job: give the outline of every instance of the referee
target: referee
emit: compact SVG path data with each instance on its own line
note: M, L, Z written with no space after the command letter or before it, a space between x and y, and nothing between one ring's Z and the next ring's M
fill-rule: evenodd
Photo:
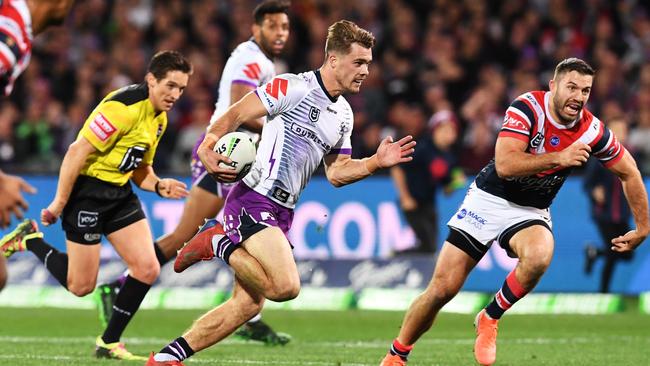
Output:
M66 236L67 254L58 251L43 240L43 236L34 220L26 220L0 241L0 247L7 257L17 251L29 250L35 254L61 285L77 296L84 296L94 291L100 262L100 240L105 236L125 262L130 273L116 299L110 320L103 334L96 339L96 357L132 360L145 359L129 353L119 340L128 323L139 307L148 290L159 274L160 268L153 245L151 231L138 198L133 191L129 179L144 190L155 192L162 197L178 199L187 196L186 184L173 179L161 179L155 174L152 165L157 146L167 126L167 113L181 96L192 72L191 64L177 51L164 51L152 56L144 83L128 86L109 93L90 114L80 132L76 141L70 145L61 165L56 195L48 207L41 212L41 222L46 226L52 224L60 217Z

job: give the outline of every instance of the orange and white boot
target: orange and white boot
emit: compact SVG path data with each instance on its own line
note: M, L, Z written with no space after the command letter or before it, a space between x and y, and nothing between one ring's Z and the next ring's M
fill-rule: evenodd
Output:
M485 309L482 309L476 316L474 324L477 336L475 341L474 350L474 354L477 362L483 366L490 366L494 364L496 360L496 342L498 326L498 319L493 319L488 316Z

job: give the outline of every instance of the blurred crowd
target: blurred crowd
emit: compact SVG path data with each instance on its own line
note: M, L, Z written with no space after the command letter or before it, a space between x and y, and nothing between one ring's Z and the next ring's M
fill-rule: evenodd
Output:
M630 126L628 149L634 153L644 174L650 174L650 2L639 0L410 0L293 0L291 10L291 38L285 52L277 62L278 72L300 72L320 67L328 25L340 19L350 19L372 32L378 39L370 74L359 94L346 97L355 111L353 154L358 158L373 154L381 138L386 134L428 136L431 123L442 118L452 120L460 132L453 148L467 174L476 173L493 155L494 140L509 102L524 91L547 89L556 62L571 56L584 58L598 71L588 108L604 121L622 116ZM142 81L149 57L158 50L173 49L183 52L194 64L194 72L184 96L169 114L170 125L158 150L156 170L188 175L191 148L209 120L217 94L219 78L231 50L251 35L252 12L257 0L86 0L77 2L63 27L53 28L35 40L32 63L17 84L13 96L0 102L0 166L7 171L47 173L57 172L61 158L90 111L108 91Z

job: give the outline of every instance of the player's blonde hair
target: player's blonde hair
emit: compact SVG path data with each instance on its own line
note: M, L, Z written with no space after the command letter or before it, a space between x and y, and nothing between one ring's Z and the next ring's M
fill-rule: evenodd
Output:
M372 33L347 20L341 20L331 25L328 29L328 33L325 48L326 54L330 54L332 52L337 52L345 54L349 53L353 43L357 43L366 48L372 48L375 44L375 38Z

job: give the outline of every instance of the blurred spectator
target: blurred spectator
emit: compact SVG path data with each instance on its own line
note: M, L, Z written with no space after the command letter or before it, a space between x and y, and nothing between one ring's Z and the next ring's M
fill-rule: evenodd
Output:
M639 140L648 128L645 109L650 103L650 2L622 0L446 1L367 0L343 3L337 0L293 1L291 23L295 30L289 40L284 60L277 62L278 73L319 67L322 63L323 40L328 25L342 18L353 20L373 31L378 41L370 74L359 94L349 98L365 120L352 131L357 152L373 151L374 138L401 126L393 116L403 110L399 103L418 104L429 114L448 109L459 117L462 163L467 172L474 173L483 165L476 162L483 156L492 155L491 144L508 102L525 91L546 89L555 64L563 58L573 56L584 58L598 68L589 108L604 117L611 105L618 104L631 118L630 145L637 151L644 174L650 173L648 147ZM107 90L138 81L146 66L144 61L159 49L176 49L191 57L195 72L182 103L170 118L170 129L162 142L167 156L156 161L162 168L174 170L182 166L168 163L179 158L171 156L185 128L192 128L193 109L203 103L213 104L217 97L216 89L225 61L235 45L248 37L252 10L257 0L226 0L222 1L182 0L155 1L151 0L88 1L77 1L63 29L53 29L34 40L32 64L18 81L11 99L24 122L33 107L45 112L52 101L60 103L67 116L58 122L64 131L74 130L72 112L93 107ZM60 142L49 153L60 155ZM56 165L35 168L56 171ZM6 147L17 148L12 142L4 142Z
M457 138L458 127L454 115L448 110L438 112L431 117L427 126L421 108L412 107L403 127L404 135L412 134L417 142L417 147L413 155L413 160L390 169L391 176L398 192L400 206L407 221L415 233L418 241L415 248L394 254L426 253L431 254L437 252L438 218L436 206L436 194L441 187L447 194L456 189L463 187L465 182L464 173L457 167L457 163L451 149Z
M604 167L597 159L591 158L588 162L584 178L584 188L590 199L592 217L598 228L602 241L598 247L590 244L585 247L585 271L588 275L592 272L593 266L598 257L602 257L605 262L600 276L599 289L600 293L609 293L610 285L617 261L630 261L633 257L634 252L615 252L611 250L611 240L630 231L629 223L631 216L630 208L624 195L621 180ZM628 122L623 118L611 118L607 125L618 139L621 144L626 145L628 130Z

